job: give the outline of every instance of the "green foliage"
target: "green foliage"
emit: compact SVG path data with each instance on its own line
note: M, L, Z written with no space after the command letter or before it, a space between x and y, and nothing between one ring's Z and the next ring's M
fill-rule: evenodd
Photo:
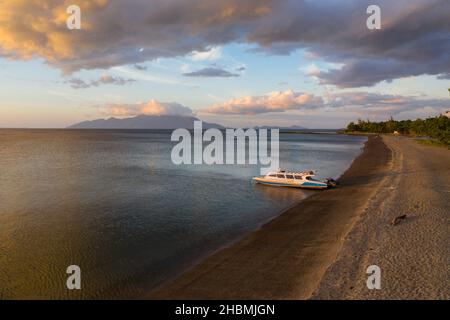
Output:
M378 133L393 133L396 131L402 134L409 134L419 136L426 136L433 138L446 145L450 145L450 118L442 115L441 116L424 119L396 121L392 118L384 122L374 122L359 120L356 124L352 121L347 127L346 132L355 132Z
M435 146L449 148L450 150L450 145L444 143L437 140L423 139L418 139L417 142L424 145L431 146Z

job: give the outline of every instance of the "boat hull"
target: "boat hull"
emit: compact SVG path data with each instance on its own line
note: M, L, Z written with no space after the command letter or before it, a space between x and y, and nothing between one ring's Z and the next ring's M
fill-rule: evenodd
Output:
M324 183L312 181L291 181L293 182L287 181L283 181L261 178L253 178L254 181L258 183L271 186L284 187L300 188L305 189L311 189L320 190L327 189L328 185Z

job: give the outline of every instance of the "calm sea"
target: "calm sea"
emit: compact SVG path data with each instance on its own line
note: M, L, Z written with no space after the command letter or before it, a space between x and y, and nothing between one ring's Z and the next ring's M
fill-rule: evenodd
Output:
M252 184L251 178L260 174L257 166L174 166L170 158L172 145L169 131L152 131L0 130L0 299L29 298L128 298L141 297L151 289L205 258L214 251L256 229L288 207L314 192L295 189L283 189ZM281 166L290 170L303 170L316 169L321 177L339 177L361 151L365 138L345 135L284 133L280 135L280 156ZM66 287L66 270L69 265L81 266L82 290L69 291Z

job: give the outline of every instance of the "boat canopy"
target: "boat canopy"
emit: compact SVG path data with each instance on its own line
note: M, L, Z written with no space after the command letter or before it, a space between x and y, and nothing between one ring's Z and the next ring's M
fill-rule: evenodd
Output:
M282 175L292 175L307 176L311 176L315 175L315 171L311 171L293 172L288 172L284 170L279 170L276 172L270 172L265 176Z

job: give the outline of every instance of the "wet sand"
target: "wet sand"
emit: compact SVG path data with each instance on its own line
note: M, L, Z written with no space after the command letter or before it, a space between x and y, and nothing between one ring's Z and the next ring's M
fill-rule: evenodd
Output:
M368 205L371 198L376 194L386 177L391 153L380 137L371 136L367 142L363 152L353 163L340 179L341 186L336 189L318 192L282 214L258 230L232 245L214 254L199 265L188 271L173 281L150 293L149 298L154 299L306 299L311 297L329 268L337 258L346 238L361 214Z

